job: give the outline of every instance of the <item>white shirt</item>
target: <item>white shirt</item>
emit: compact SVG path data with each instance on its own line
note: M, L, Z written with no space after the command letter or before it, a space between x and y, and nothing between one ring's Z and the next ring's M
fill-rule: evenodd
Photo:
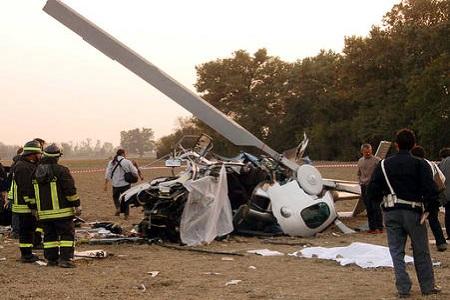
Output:
M442 172L436 164L436 163L430 161L426 159L425 160L430 166L432 170L432 174L434 178L435 175L436 173L437 172L442 182L445 183L446 179L445 175Z
M120 165L116 168L112 177L111 179L111 175L112 173L117 164L117 161L113 164L113 160L109 161L105 174L105 179L110 180L111 180L113 188L114 187L120 187L129 185L130 183L126 182L124 178L125 171L126 172L132 172L136 177L138 176L138 172L137 168L133 165L131 161L127 159L122 156L118 156L116 160L120 161Z

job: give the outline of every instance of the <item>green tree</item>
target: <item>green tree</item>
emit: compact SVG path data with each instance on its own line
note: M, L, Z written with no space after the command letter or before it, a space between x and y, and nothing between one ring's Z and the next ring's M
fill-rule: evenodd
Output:
M277 57L268 56L266 49L260 49L252 55L242 50L234 52L232 58L220 59L205 63L197 67L197 78L196 88L204 99L264 141L270 143L270 137L278 126L284 115L284 105L287 94L287 82L291 65L282 61ZM198 128L214 138L216 151L229 154L237 149L200 122L196 122Z
M141 129L138 128L126 131L121 131L120 136L121 134L121 140L120 145L130 153L140 154L141 158L144 154L144 152L153 150L155 145L154 140L154 133L152 129L148 128L143 128Z
M62 142L64 143L61 143L61 147L62 147L63 154L65 157L69 157L73 155L73 149L72 144L66 143Z
M169 135L163 137L158 140L156 144L157 153L157 157L159 158L165 155L170 153L173 149L178 141L185 135L198 135L202 132L197 127L194 119L189 117L185 118L181 117L176 121L178 122L177 127L173 133Z

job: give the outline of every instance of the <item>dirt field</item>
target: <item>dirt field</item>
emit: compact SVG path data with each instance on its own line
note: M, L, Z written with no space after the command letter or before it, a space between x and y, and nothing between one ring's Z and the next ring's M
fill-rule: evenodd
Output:
M204 249L243 253L245 256L229 256L173 250L154 245L78 246L76 250L103 249L114 255L102 260L77 261L77 269L70 269L24 264L17 261L19 254L17 241L0 237L0 258L7 258L0 262L0 299L225 299L396 299L392 269L379 269L365 270L355 266L341 267L336 262L313 259L301 259L285 255L281 257L263 257L245 253L249 250L265 248L279 251L287 254L299 250L301 242L316 246L345 246L355 241L386 245L386 236L361 233L345 236L335 228L330 228L317 237L308 239L284 237L267 239L259 238L233 237L225 241L215 241ZM119 222L128 230L141 219L140 208L131 208L131 219L127 221L113 216L114 209L110 191L103 192L103 172L74 174L83 206L83 217L89 222L98 220ZM442 262L441 266L435 268L437 282L443 287L444 293L438 297L433 295L426 299L450 299L450 263L449 252L436 252L434 245L430 245L433 259ZM324 177L337 177L343 179L354 179L355 168L337 169L320 169ZM61 161L73 169L104 167L105 161ZM413 269L410 265L409 270L414 283L412 292L413 298L422 299ZM365 223L365 216L343 220L349 226L356 227ZM165 174L160 170L145 170L146 179ZM338 203L338 210L350 210L353 203ZM241 280L240 284L225 286L226 282L234 279ZM149 271L160 271L159 275L153 278L149 275ZM234 260L222 260L227 256ZM272 243L292 244L282 245Z

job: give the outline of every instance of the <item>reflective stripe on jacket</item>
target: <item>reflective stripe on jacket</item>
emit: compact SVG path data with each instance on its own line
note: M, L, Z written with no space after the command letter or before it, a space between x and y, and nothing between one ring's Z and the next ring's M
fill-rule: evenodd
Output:
M9 196L12 201L12 211L15 213L32 213L28 206L29 198L28 196L32 190L32 174L36 168L37 164L27 160L25 158L21 158L14 166L13 171L11 187L9 192Z
M74 208L80 205L79 197L77 194L73 178L70 173L69 169L63 166L53 163L54 164L49 164L53 173L53 179L48 182L39 182L35 176L33 180L34 192L34 198L30 198L30 205L35 206L38 212L38 216L40 220L58 219L70 217L74 215ZM38 167L41 167L46 164L44 159L44 164Z

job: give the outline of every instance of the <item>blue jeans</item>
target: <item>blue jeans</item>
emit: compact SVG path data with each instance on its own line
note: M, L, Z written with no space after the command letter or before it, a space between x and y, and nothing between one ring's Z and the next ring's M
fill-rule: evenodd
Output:
M406 267L404 259L405 253L405 248L407 237L409 236L412 244L415 269L422 293L426 293L432 290L435 285L432 262L428 245L427 229L425 224L420 224L421 214L418 212L406 209L394 209L389 211L384 211L384 218L386 227L389 249L393 262L397 289L399 293L405 294L409 293L412 284L409 276L406 271Z

